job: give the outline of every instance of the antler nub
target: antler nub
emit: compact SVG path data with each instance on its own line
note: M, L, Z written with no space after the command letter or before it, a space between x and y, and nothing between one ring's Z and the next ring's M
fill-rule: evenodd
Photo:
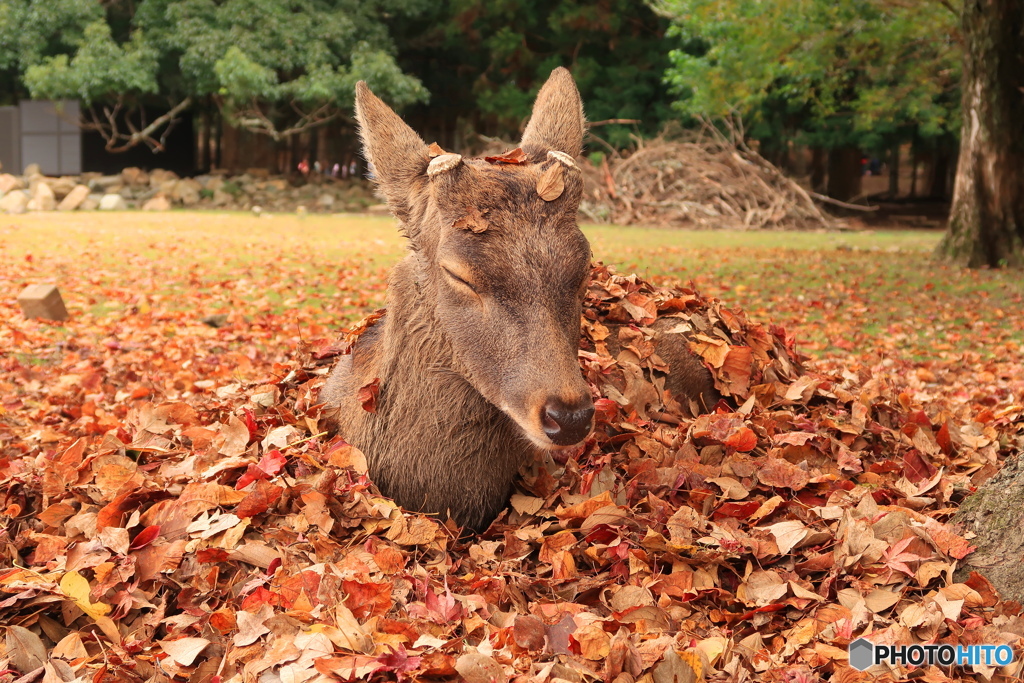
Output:
M547 151L547 157L558 161L565 166L569 168L577 167L573 159L570 155L560 151L554 150Z
M458 154L443 154L432 159L429 164L427 171L428 176L432 178L438 174L449 171L459 165L462 161L462 156Z

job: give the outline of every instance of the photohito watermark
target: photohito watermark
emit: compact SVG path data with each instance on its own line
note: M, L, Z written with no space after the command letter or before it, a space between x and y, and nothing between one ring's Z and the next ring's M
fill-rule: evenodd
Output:
M963 645L935 644L883 645L875 644L864 638L858 638L849 644L849 663L855 669L863 671L874 665L885 663L919 666L935 665L944 666L970 666L974 665L1003 666L1010 664L1013 660L1013 649L1007 645Z

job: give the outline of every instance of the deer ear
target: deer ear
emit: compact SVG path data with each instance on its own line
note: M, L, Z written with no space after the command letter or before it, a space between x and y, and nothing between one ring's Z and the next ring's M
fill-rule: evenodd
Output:
M545 161L548 150L562 152L574 158L580 155L585 131L585 119L581 98L570 72L562 66L554 70L539 92L533 108L532 114L523 136L521 145L535 163Z
M423 176L430 160L427 146L417 134L387 105L372 93L364 81L356 83L355 111L366 158L373 166L373 172L380 192L399 220L407 220L410 209L410 193L416 180Z

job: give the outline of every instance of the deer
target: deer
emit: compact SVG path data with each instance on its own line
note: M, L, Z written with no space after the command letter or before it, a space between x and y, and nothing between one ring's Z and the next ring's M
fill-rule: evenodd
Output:
M578 359L583 305L591 267L591 246L576 221L585 181L576 160L582 153L586 125L581 97L568 70L557 67L540 90L517 151L503 163L465 157L431 148L361 80L356 86L355 112L365 156L372 166L378 193L385 199L407 241L408 253L390 272L385 313L359 336L331 371L319 395L330 427L365 454L369 477L379 490L405 509L447 517L466 530L483 531L508 503L518 471L539 452L577 447L592 433L595 395L583 377ZM667 389L708 409L718 400L711 374L675 334L654 340L670 371ZM365 387L376 387L376 404L367 410Z

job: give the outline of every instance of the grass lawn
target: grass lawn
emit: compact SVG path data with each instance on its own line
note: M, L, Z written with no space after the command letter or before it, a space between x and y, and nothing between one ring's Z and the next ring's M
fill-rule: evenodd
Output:
M172 212L155 214L136 212L0 216L0 311L14 311L14 297L26 283L52 281L60 285L70 310L92 316L98 323L142 309L200 316L230 310L249 316L282 315L301 310L300 319L330 329L382 305L387 269L403 254L402 240L389 217L347 215L254 217L245 213ZM785 325L812 355L879 354L917 360L948 357L969 351L992 357L1020 351L1024 338L1024 278L1019 272L967 271L939 264L930 256L941 234L933 231L871 231L846 233L782 232L714 232L585 225L596 258L667 284L692 281L699 289L747 310L753 318Z

